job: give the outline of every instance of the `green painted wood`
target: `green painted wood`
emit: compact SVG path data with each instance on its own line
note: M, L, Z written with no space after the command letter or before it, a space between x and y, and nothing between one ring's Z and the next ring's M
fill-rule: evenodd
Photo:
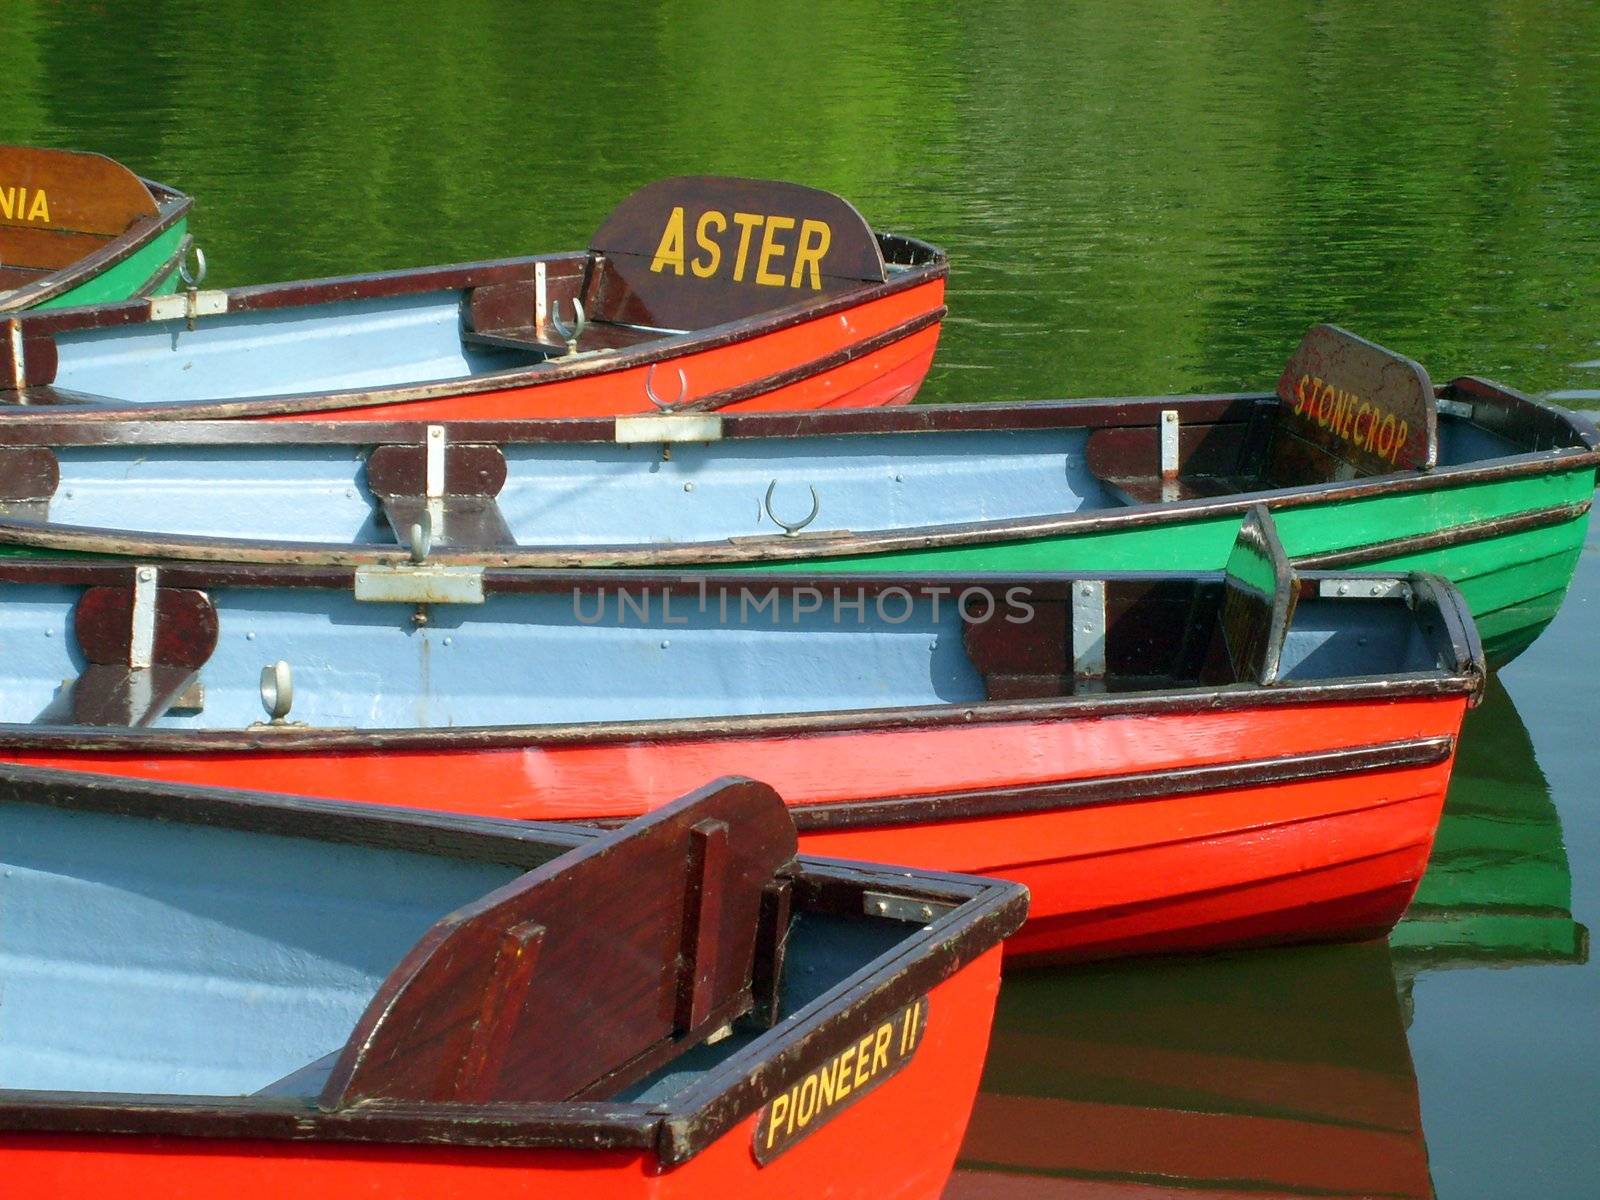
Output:
M36 306L34 311L47 309L121 301L139 294L149 281L176 255L187 232L187 217L124 259L73 288ZM176 290L178 283L176 266L166 270L162 280L147 294L169 294Z
M1414 570L1442 574L1460 587L1476 619L1491 665L1500 666L1529 645L1554 616L1570 583L1589 519L1586 514L1555 525L1397 556L1379 557L1349 570ZM1382 494L1366 499L1273 509L1272 514L1285 549L1294 560L1584 502L1594 494L1595 471L1587 468L1496 481L1448 486L1419 492ZM1238 533L1239 516L1184 520L1176 516L1169 523L1155 527L994 542L947 548L808 560L803 566L823 570L1011 571L1222 570ZM795 569L797 564L772 564L757 570Z
M1587 961L1588 931L1573 918L1571 869L1558 813L1527 730L1502 684L1492 679L1482 704L1467 716L1449 792L1427 870L1411 906L1390 939L1397 961L1412 969L1534 962L1558 963Z

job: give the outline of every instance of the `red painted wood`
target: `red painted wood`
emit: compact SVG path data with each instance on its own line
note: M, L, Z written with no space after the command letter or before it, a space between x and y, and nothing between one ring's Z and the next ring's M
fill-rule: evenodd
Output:
M769 782L793 806L956 790L1000 788L1251 760L1457 734L1466 697L1450 696L1375 704L1314 702L1221 712L1116 716L1087 721L1027 721L799 736L557 746L528 745L506 749L357 753L111 754L8 751L14 761L208 784L536 819L629 817L729 773ZM804 852L1007 877L1033 889L1029 923L1008 945L1012 954L1054 958L1351 935L1386 929L1404 908L1426 862L1449 776L1449 761L1428 766L1036 813L804 835Z
M939 279L836 313L727 345L663 360L655 368L656 391L675 396L677 368L685 373L685 404L781 372L803 370L824 359L942 306L945 282ZM641 367L427 400L328 409L276 418L282 420L453 420L599 416L655 411L644 389L649 367ZM883 406L910 402L925 375L938 340L937 324L832 369L816 371L797 381L728 406L727 411Z
M712 1145L679 1167L663 1172L649 1153L457 1148L415 1145L62 1135L0 1134L0 1170L8 1200L102 1200L110 1196L167 1200L276 1200L288 1196L427 1197L431 1200L540 1200L577 1194L593 1200L701 1200L724 1197L782 1200L811 1195L847 1200L931 1200L939 1195L950 1173L977 1088L999 981L999 948L981 956L930 992L928 1025L915 1057L901 1070L765 1166L758 1168L751 1152L757 1114L749 1114Z

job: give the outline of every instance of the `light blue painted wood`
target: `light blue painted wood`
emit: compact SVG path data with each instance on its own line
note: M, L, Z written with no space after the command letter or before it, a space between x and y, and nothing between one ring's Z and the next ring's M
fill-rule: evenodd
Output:
M984 684L964 650L961 621L950 595L931 595L898 588L877 600L848 585L781 597L765 578L751 577L723 604L709 591L704 606L692 591L668 604L660 588L492 596L483 605L433 605L426 627L413 624L413 605L359 603L347 592L318 589L212 589L219 620L218 648L201 672L205 708L160 716L156 727L240 729L265 719L258 693L261 668L282 658L291 664L295 697L290 719L314 726L356 729L528 725L859 710L974 702L985 698ZM1297 611L1283 657L1285 676L1297 680L1433 668L1436 664L1408 609L1399 602L1306 601ZM69 630L76 590L15 584L0 595L0 721L27 723L42 720L62 680L76 677L83 665ZM999 614L1011 613L1003 582L993 592Z
M0 805L0 1088L237 1095L252 1093L342 1045L382 979L436 919L517 876L516 868L419 854L7 802Z
M762 508L768 485L778 480L771 504L778 516L797 522L810 509L810 488L815 486L821 509L810 530L891 530L923 525L1040 516L1108 506L1113 502L1084 465L1084 430L932 434L876 438L767 439L677 446L665 462L658 447L571 443L507 447L508 478L498 506L521 545L668 544L781 532ZM333 545L394 544L386 524L379 521L355 447L110 447L60 449L61 482L49 514L53 523L171 534L302 541Z
M262 538L265 530L276 529L281 539L346 545L360 542L393 541L387 527L377 525L375 504L364 483L364 454L353 447L295 446L275 448L268 455L247 456L212 447L135 448L112 446L63 448L59 453L62 480L50 505L50 520L57 524L99 528L126 528L194 536Z
M1291 682L1325 678L1431 670L1437 668L1436 656L1418 625L1416 616L1403 601L1379 599L1342 602L1312 599L1298 604L1280 661L1280 677Z
M402 385L452 379L538 363L542 355L468 347L462 343L461 292L449 291L200 318L192 332L182 320L57 334L59 358L56 386L135 403L161 403L215 400Z

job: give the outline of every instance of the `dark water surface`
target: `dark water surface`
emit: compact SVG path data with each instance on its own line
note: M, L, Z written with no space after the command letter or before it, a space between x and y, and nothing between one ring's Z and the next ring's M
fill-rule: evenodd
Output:
M952 251L951 317L924 399L932 402L1268 387L1305 326L1329 318L1420 359L1437 379L1470 371L1577 402L1600 402L1600 5L1589 3L1353 3L848 5L328 5L280 19L276 5L158 1L93 6L0 0L0 139L98 149L198 196L196 228L220 285L577 247L625 192L659 175L703 171L787 177L841 191L877 225L927 235ZM1600 979L1580 926L1600 914L1599 756L1593 718L1600 692L1600 546L1592 537L1566 610L1470 720L1433 871L1393 946L1337 947L1035 975L1007 984L992 1063L956 1190L974 1196L1386 1195L1594 1197L1600 1190Z

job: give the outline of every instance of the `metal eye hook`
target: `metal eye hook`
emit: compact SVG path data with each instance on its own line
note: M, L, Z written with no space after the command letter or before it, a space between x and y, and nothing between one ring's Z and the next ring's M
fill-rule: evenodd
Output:
M812 506L810 512L798 522L794 523L785 521L774 513L771 502L778 481L774 478L769 485L763 502L763 506L768 516L776 524L783 528L785 536L793 536L813 522L820 512L820 502L815 486L808 485L811 495Z
M260 680L260 697L272 723L282 724L290 711L293 701L293 682L290 664L282 659L262 669Z
M559 318L559 301L552 301L550 307L549 322L567 343L569 355L577 352L578 342L587 324L587 318L582 302L575 297L572 302L575 316L574 325L570 328Z
M419 521L410 525L408 531L408 544L412 561L417 564L423 563L430 553L433 533L431 512L425 508L420 514Z
M193 243L180 261L178 271L181 280L189 289L196 289L202 285L207 275L207 258L202 248ZM191 272L188 265L190 252L195 259L195 270Z
M653 379L657 364L651 363L647 371L644 387L647 397L656 408L663 410L669 410L682 402L686 394L686 376L684 370L681 366L677 367L678 389L676 396L670 401L663 401L656 392L653 386Z

